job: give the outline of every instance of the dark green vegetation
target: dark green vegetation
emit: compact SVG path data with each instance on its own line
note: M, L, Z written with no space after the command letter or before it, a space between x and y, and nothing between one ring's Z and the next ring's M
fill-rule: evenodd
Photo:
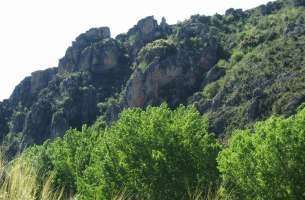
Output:
M0 103L0 138L3 143L3 150L10 157L29 145L42 144L28 149L22 156L36 166L39 171L42 185L45 176L51 176L56 189L64 188L67 195L76 194L82 199L111 199L118 193L125 191L137 199L187 199L199 191L203 197L213 192L223 199L305 199L304 170L305 162L304 125L305 111L299 107L305 103L305 0L278 0L247 11L228 9L225 15L204 16L196 15L185 21L174 25L168 25L164 18L160 24L152 17L144 18L125 34L119 35L113 40L107 27L91 29L77 38L60 61L58 67L33 73L18 85L10 98Z

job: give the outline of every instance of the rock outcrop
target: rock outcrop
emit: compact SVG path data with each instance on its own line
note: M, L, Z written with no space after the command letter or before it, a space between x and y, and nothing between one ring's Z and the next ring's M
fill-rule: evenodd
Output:
M137 54L141 49L143 47L147 44L155 40L167 37L171 32L172 31L171 27L167 24L165 18L163 21L159 26L156 20L155 20L153 16L150 16L143 19L142 19L132 28L125 34L121 34L116 37L117 40L123 43L126 48L127 48L130 55L130 56L135 58Z
M150 105L159 105L164 102L174 108L180 104L193 105L210 119L210 129L217 134L226 134L234 128L243 128L258 120L263 119L273 114L288 116L294 113L298 106L305 102L304 37L305 29L303 0L289 0L272 2L251 10L229 9L225 15L204 16L195 15L181 23L169 26L164 17L160 24L151 16L142 19L126 33L111 39L109 27L93 28L80 35L67 50L57 67L41 71L34 72L17 86L9 99L0 103L0 140L22 136L23 146L42 143L47 139L63 136L66 130L72 127L79 129L85 124L92 125L98 117L110 123L117 119L120 112L125 108L134 107L144 108ZM297 14L287 16L286 8L294 10ZM13 148L9 152L17 152Z
M13 114L11 114L3 108L4 102L0 107L0 125L1 135L5 136L7 133L16 134L21 132L24 136L23 140L27 144L39 144L47 139L59 136L63 136L64 132L71 127L80 129L83 124L92 124L99 114L98 103L119 92L129 77L131 72L129 58L124 47L117 41L110 37L110 30L106 27L91 29L77 38L68 49L65 56L59 61L59 67L34 72L17 86L7 103Z

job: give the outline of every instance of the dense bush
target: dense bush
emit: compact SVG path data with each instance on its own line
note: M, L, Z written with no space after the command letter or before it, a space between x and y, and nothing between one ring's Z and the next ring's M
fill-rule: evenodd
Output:
M148 108L146 112L139 109L134 109L128 110L122 113L118 122L105 132L104 145L99 146L94 152L94 162L88 171L87 176L92 177L100 176L101 188L105 195L109 194L113 191L119 190L125 187L127 191L133 194L137 194L139 198L150 199L180 199L187 194L187 188L193 189L198 186L207 189L214 186L217 181L218 177L215 160L220 147L214 137L208 134L206 120L199 115L193 108L189 108L181 107L174 111L172 111L164 105L158 108ZM87 180L91 183L98 181L91 178ZM101 190L97 189L94 194ZM96 173L100 171L103 173Z
M298 113L295 117L291 117L287 119L283 119L279 117L271 117L268 121L257 123L253 130L236 131L230 140L228 148L221 152L218 159L220 172L222 173L223 183L226 193L234 195L234 199L250 200L257 199L305 199L305 118L305 109Z
M54 184L60 188L64 187L69 192L78 193L82 199L111 199L114 194L124 190L135 197L147 199L178 199L185 198L188 191L194 191L199 187L202 191L215 190L218 182L218 171L216 167L216 158L220 150L220 146L216 139L207 132L207 121L193 108L180 107L173 111L163 104L161 107L150 107L145 111L138 109L128 109L122 113L119 120L110 127L105 129L103 124L97 124L91 128L84 127L82 131L71 130L67 132L63 139L57 139L52 142L47 142L41 147L34 147L26 152L26 156L30 157L39 167L42 174L47 174L54 177Z
M53 141L47 141L41 146L36 146L32 147L25 152L23 156L27 159L30 159L38 169L38 173L40 174L41 178L38 182L42 183L45 178L44 176L51 176L53 179L53 183L57 189L64 188L67 194L75 193L77 192L78 180L82 175L83 172L89 164L91 160L90 156L93 149L97 144L97 137L99 137L95 131L94 133L95 128L89 128L84 125L82 131L72 130L67 131L63 139L59 138Z

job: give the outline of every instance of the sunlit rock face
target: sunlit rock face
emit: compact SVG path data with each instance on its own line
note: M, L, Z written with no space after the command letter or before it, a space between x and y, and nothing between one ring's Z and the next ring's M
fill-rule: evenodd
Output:
M158 105L163 102L167 102L170 106L176 106L181 103L185 103L188 97L198 90L202 82L202 76L214 65L217 60L217 48L210 48L207 52L209 53L204 53L197 59L188 59L192 56L181 54L179 47L173 51L174 52L164 56L156 54L152 62L145 60L138 64L140 65L144 62L147 66L143 69L137 68L127 85L125 96L125 102L127 107L144 107L148 105ZM190 61L185 62L186 58ZM161 60L160 57L164 57Z
M95 64L99 57L100 50L104 40L110 39L110 29L107 27L103 27L99 28L94 28L89 30L85 33L80 35L72 44L72 46L67 49L66 54L59 62L59 73L72 72L76 72L82 70L84 71L89 69L93 64Z

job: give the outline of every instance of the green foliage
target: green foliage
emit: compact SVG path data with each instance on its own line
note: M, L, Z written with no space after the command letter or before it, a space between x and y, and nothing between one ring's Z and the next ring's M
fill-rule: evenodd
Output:
M53 177L53 184L58 188L65 188L66 194L75 193L79 184L80 184L78 178L81 177L84 171L90 163L91 159L91 153L96 145L97 143L97 139L100 135L96 134L102 130L100 124L98 126L94 126L91 128L84 126L81 132L74 129L67 131L63 139L58 138L51 142L49 141L45 142L43 146L36 146L32 147L25 152L23 156L31 160L38 167L40 175L48 175Z
M264 122L257 123L253 129L242 131L236 131L230 140L227 148L221 152L218 158L220 172L222 173L223 185L226 193L234 195L234 199L252 200L255 199L305 199L305 147L305 109L302 109L296 116L285 119L277 117L272 117Z
M87 176L92 177L100 176L100 186L95 189L94 194L103 191L106 197L114 191L119 191L124 186L129 193L138 195L140 198L149 199L179 199L187 193L187 187L194 188L199 185L204 191L210 187L215 187L218 177L215 160L220 147L215 138L207 133L207 121L198 114L193 108L178 107L174 112L164 105L158 108L151 107L144 111L137 109L130 109L125 111L121 114L118 122L105 132L104 145L98 146L94 152L94 161L88 170ZM90 186L98 180L90 178L86 180L91 183Z
M217 93L219 88L220 88L219 82L213 82L209 84L204 88L204 89L202 93L203 96L208 99L212 99Z
M119 103L120 97L118 94L115 94L115 95L108 98L103 102L99 103L98 103L97 107L99 108L100 113L105 113L107 109L113 105L114 105L118 103Z
M252 11L248 18L240 21L241 25L236 23L224 24L224 26L232 32L223 34L222 44L230 53L230 58L223 68L226 74L214 82L209 82L201 88L202 93L201 98L194 98L193 103L208 116L212 130L219 134L230 134L233 129L240 128L244 128L250 125L257 120L262 120L273 114L280 114L285 116L289 116L295 113L297 107L304 101L305 87L304 54L305 48L304 25L305 14L303 7L296 7L287 6L263 16L260 12ZM223 62L219 61L217 66Z
M156 40L153 42L149 43L144 47L143 47L139 53L138 58L141 64L141 62L149 63L153 61L153 59L163 59L166 57L175 53L175 45L168 40L162 39L158 39L160 40ZM143 68L143 67L144 66L140 67Z
M63 139L57 139L52 142L47 142L41 147L33 147L24 154L39 166L41 174L48 174L54 176L54 184L59 188L65 187L67 192L78 193L81 199L111 199L114 194L121 192L124 188L128 194L146 199L180 199L186 195L189 190L194 191L199 187L202 191L215 190L218 182L218 171L216 167L216 157L220 149L220 145L214 137L207 132L207 121L193 108L180 107L173 111L163 104L161 107L150 107L145 111L138 109L128 109L121 114L119 120L110 127L105 129L99 125L90 128L84 127L82 131L71 130L67 132Z
M241 60L243 57L243 53L240 51L237 50L233 51L231 58L231 62L233 63L237 63L237 62L241 61Z
M64 137L45 142L43 146L35 146L27 150L22 156L30 161L38 170L38 187L42 190L45 178L52 177L52 182L57 190L65 188L65 194L75 193L82 199L112 199L116 194L125 193L136 199L184 199L192 196L206 196L211 193L218 194L217 188L222 180L223 199L231 196L235 199L305 199L305 193L305 112L304 108L305 86L305 51L304 0L281 0L247 11L229 9L225 15L215 15L211 17L197 15L186 21L172 26L172 32L160 39L147 43L140 51L135 59L133 54L144 44L139 33L135 32L122 40L127 47L120 46L124 55L128 51L130 57L123 55L118 66L105 73L76 72L59 74L58 79L51 82L52 87L44 89L38 98L53 99L47 101L55 112L50 115L53 119L64 120L69 119L67 125L81 129L82 122L92 124L98 114L102 114L91 128L83 127L81 131L72 129L67 132ZM164 61L164 64L182 65L185 75L199 65L202 72L198 73L198 85L194 90L194 96L182 95L177 99L189 99L190 104L195 104L212 125L208 128L207 119L201 116L194 108L181 106L174 111L164 105L157 107L149 107L145 110L133 108L124 111L117 122L107 126L104 120L111 109L118 108L124 103L119 93L123 94L122 89L128 78L133 79L129 65L134 61L136 67L144 72L151 63ZM5 131L4 140L4 149L17 149L23 138L22 134L6 134L10 130L22 131L25 119L29 110L22 108L14 108L13 114L6 116L9 111L4 104L0 103L0 129ZM228 138L233 133L226 149L221 152L218 158L218 170L216 159L221 148L216 138L208 133L209 129ZM185 93L173 88L171 82L156 92L161 97L172 92ZM285 119L276 116L252 126L255 121L264 119L273 114L289 116L298 111L297 116ZM116 44L114 40L107 39L105 43L105 50ZM244 131L232 131L238 128L246 128ZM206 66L210 63L217 64L213 66Z
M148 65L149 64L145 61L143 61L138 64L138 68L143 72L147 69Z
M134 34L128 37L127 42L130 46L134 45L136 41L140 38L140 35L137 33Z

